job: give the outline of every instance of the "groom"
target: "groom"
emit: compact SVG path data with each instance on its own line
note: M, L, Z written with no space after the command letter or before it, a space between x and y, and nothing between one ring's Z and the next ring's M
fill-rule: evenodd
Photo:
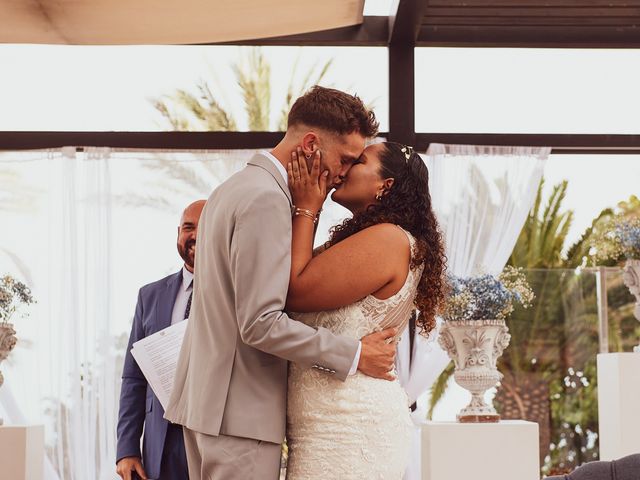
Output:
M277 480L279 473L281 444L285 434L287 383L287 361L292 361L343 381L357 370L376 378L391 379L396 346L385 341L396 333L391 330L373 334L359 341L335 335L325 328L315 329L289 318L284 311L289 281L292 202L287 183L286 166L298 146L309 159L320 148L329 185L338 185L364 150L365 138L376 135L378 125L374 115L358 98L337 90L316 86L295 102L288 116L288 127L284 139L270 152L257 153L244 169L230 178L213 192L204 208L199 226L192 308L178 363L174 387L165 417L172 422L183 425L190 480Z

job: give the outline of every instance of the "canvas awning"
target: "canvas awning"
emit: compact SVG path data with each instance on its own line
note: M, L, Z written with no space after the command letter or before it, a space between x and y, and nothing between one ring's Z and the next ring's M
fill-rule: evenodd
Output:
M158 44L194 44L226 42L283 36L353 26L363 22L364 0L254 0L0 0L0 43L21 43L89 45Z

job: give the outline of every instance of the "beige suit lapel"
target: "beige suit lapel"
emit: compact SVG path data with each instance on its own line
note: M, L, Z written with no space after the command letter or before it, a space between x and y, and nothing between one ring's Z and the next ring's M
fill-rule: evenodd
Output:
M292 198L288 187L284 179L281 174L271 160L264 155L258 153L254 155L248 163L249 164L263 169L270 173L276 181L279 186L288 198L290 204L293 205Z

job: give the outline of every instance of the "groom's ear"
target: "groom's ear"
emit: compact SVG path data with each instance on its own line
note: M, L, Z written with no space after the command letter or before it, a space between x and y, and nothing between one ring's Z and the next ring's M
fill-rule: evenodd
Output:
M317 134L311 131L304 134L302 138L301 145L302 150L304 155L307 156L313 155L318 148L319 147Z

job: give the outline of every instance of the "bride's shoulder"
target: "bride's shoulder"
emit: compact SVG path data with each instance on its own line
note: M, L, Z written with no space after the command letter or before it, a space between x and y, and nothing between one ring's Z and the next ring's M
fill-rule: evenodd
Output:
M406 235L402 228L395 224L389 223L380 223L368 227L362 230L361 233L365 233L370 236L383 237L390 239L406 239Z
M393 249L399 249L410 248L410 246L407 233L400 226L390 223L381 223L365 228L356 235L361 235L361 241L368 242L374 242L386 251Z

